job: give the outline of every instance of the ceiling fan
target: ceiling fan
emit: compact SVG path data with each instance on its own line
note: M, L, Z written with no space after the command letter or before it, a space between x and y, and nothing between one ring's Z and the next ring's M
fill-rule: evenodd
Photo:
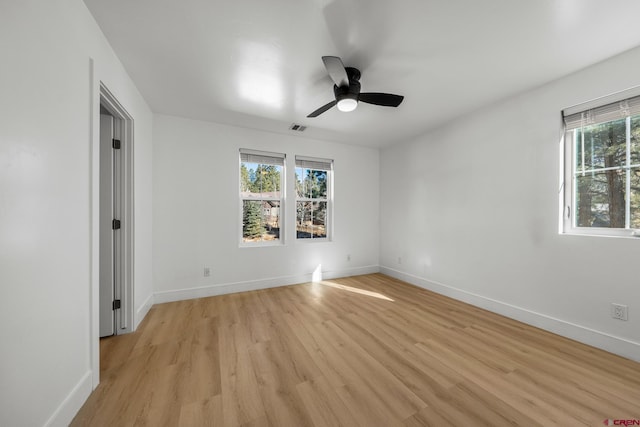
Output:
M371 104L390 107L398 107L404 99L404 96L392 94L374 92L360 93L361 86L359 81L361 74L358 69L351 67L345 67L341 59L335 56L323 56L322 59L329 75L335 84L334 89L335 100L330 102L311 113L307 117L311 118L316 117L335 106L341 111L345 112L352 111L357 107L359 101Z

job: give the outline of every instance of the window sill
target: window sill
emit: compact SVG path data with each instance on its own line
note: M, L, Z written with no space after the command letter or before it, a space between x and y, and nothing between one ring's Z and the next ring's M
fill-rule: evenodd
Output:
M247 243L241 242L238 247L242 249L247 248L255 248L276 247L281 247L285 246L283 242L259 242Z
M314 243L329 242L333 241L329 238L316 238L310 239L296 238L296 243L307 244Z
M626 229L624 230L614 231L610 229L602 228L598 229L588 229L584 230L576 229L566 230L558 234L562 235L575 236L598 237L620 238L627 239L640 239L640 230L630 230Z

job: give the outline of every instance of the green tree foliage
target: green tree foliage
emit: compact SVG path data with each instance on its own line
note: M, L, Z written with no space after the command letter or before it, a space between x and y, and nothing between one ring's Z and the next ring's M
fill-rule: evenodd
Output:
M296 175L296 190L299 198L309 198L313 199L320 198L326 198L327 194L327 172L322 170L315 170L298 168Z
M264 225L262 219L261 201L244 201L243 208L243 238L250 239L260 238L265 232Z
M242 163L241 166L240 170L241 184L241 191L244 192L250 191L252 183L250 177L249 171L244 163Z
M249 176L250 180L249 187L250 191L256 193L275 192L280 191L281 176L280 167L272 165L259 164L255 170L251 170Z

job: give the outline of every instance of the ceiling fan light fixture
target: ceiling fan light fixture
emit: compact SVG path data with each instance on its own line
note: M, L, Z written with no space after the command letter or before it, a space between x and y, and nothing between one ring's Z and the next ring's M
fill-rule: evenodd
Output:
M344 112L348 112L352 111L356 109L358 103L356 99L350 98L342 98L344 99L340 99L337 103L337 107L340 111Z

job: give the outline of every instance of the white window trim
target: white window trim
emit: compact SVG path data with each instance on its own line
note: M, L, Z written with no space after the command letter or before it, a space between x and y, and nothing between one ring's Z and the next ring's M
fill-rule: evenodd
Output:
M331 165L329 169L327 169L327 197L322 199L298 198L296 190L294 203L297 209L297 203L309 201L312 202L327 202L327 207L326 220L325 225L326 237L306 238L297 238L297 210L296 212L296 219L294 223L295 241L304 244L327 242L331 242L333 238L333 206L334 170L334 160L296 155L294 159L295 164L294 168L298 170L298 161L302 161L326 163ZM294 181L296 178L294 172ZM318 170L325 170L323 169L315 169Z
M239 212L238 218L239 222L238 228L239 244L239 248L274 247L282 246L285 244L286 224L285 220L286 212L285 206L286 196L286 178L287 174L286 169L286 154L247 149L240 149L238 157L238 176L237 180L238 184ZM243 201L250 200L258 201L255 199L243 198L241 194L242 182L241 172L242 158L241 154L246 154L276 158L283 158L281 178L281 196L279 199L275 198L263 198L258 200L263 201L280 201L279 219L280 223L280 234L278 240L269 241L247 242L243 241Z
M574 170L575 166L574 157L576 144L568 137L575 135L571 130L567 131L563 127L563 135L561 139L560 162L560 204L561 208L559 233L572 235L624 238L640 238L640 229L626 228L586 227L578 227L574 225L575 197L574 179L575 175ZM589 101L563 110L564 117L583 112L609 104L623 101L630 98L640 96L640 86ZM627 117L627 156L626 165L622 167L629 173L630 168L638 165L630 165L629 126L630 117ZM627 211L625 216L628 227L629 215L629 206L627 202ZM626 184L626 194L630 193L628 178ZM612 168L600 168L597 170L606 170Z

